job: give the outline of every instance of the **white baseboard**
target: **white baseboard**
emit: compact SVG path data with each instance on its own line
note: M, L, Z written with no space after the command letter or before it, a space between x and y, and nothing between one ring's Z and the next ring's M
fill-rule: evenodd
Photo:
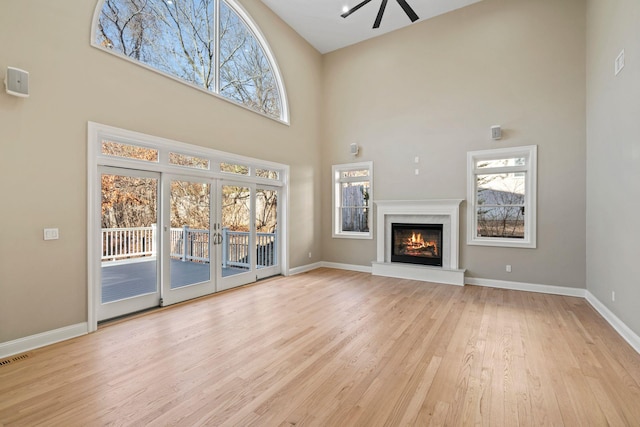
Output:
M534 284L486 279L467 277L465 280L467 284L481 286L522 291L535 292L565 296L582 297L613 327L620 336L632 346L636 352L640 354L640 337L612 312L600 301L586 289Z
M303 273L311 271L320 268L328 268L344 270L368 273L372 273L372 268L367 266L355 265L338 263L328 262L318 262L311 264L290 269L288 275L294 275Z
M522 291L559 295L566 296L580 297L584 298L586 294L586 289L547 285L518 282L495 280L470 277L465 277L465 284L480 286Z
M590 292L586 290L586 294L585 298L593 307L622 337L626 341L640 354L640 337L633 331Z
M88 323L85 322L29 336L0 344L0 358L3 358L59 342L80 336L88 333Z
M372 267L366 266L348 264L329 262L322 262L322 267L336 269L352 271L367 273L372 273Z
M287 274L288 276L293 275L295 275L305 273L319 268L323 266L321 262L317 262L315 263L306 265L298 267L292 268L290 268Z

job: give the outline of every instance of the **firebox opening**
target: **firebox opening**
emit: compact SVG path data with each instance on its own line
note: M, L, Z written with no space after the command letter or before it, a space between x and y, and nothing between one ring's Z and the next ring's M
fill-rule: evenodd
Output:
M437 266L442 266L442 246L443 224L404 224L392 223L392 235L391 262L397 262Z

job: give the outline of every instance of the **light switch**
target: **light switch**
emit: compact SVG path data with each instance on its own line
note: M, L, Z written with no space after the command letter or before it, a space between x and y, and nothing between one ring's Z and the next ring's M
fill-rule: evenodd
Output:
M59 239L59 232L58 228L47 228L45 229L44 230L44 240L55 240Z
M624 49L623 49L618 56L615 61L615 75L618 75L625 65L625 60L624 58L625 54Z

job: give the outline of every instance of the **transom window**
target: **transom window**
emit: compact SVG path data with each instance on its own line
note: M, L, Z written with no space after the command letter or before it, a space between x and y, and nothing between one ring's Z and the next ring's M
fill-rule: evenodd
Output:
M468 200L470 205L468 211L468 244L498 246L536 248L536 170L537 146L520 147L468 152Z
M372 239L371 222L371 210L370 201L373 195L373 162L363 162L340 165L334 165L332 169L334 182L333 189L333 237Z
M104 50L145 65L150 68L212 93L218 94L228 100L273 118L288 122L288 113L281 76L266 41L248 15L240 6L230 0L104 0L98 4L99 12L94 26L92 44Z
M285 181L284 170L272 167L273 163L249 158L243 156L241 162L237 161L238 156L210 149L158 138L139 133L102 125L95 124L90 122L90 127L95 129L97 136L96 155L101 165L161 172L184 173L194 176L224 178L233 173L233 179L245 182L259 182L278 187L283 186ZM226 160L233 157L233 161Z

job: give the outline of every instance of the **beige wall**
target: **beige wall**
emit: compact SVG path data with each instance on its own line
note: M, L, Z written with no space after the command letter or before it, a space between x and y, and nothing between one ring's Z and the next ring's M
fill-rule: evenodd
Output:
M466 225L462 226L461 265L471 277L573 287L585 287L585 0L486 0L440 17L410 26L399 31L324 56L323 179L323 254L326 261L368 266L375 257L375 242L331 238L331 164L353 162L348 153L349 144L355 142L362 147L358 161L374 160L374 199L466 198L466 152L475 150L536 144L538 148L538 249L492 248L466 245ZM505 137L496 143L489 138L490 125L502 124ZM420 176L414 176L415 156L420 157ZM512 264L513 273L505 273L505 264Z
M291 224L290 267L320 260L319 144L321 80L321 56L281 21L260 0L242 0L243 5L261 28L273 50L283 74L291 109L291 127L281 124L90 47L90 29L96 1L70 0L59 2L23 0L4 3L0 18L0 67L3 78L7 65L30 71L31 97L20 99L0 93L0 176L3 188L0 209L0 343L82 322L87 321L86 172L86 135L88 120L230 152L291 165ZM44 242L42 237L44 227L59 227L61 240ZM310 250L315 255L310 261L307 255Z
M587 171L587 289L638 335L640 335L640 268L639 255L640 225L639 219L640 204L640 3L636 0L589 0L587 11ZM626 66L618 75L614 76L614 61L623 48L625 52ZM613 291L616 295L615 302L611 299Z
M375 161L375 199L466 198L466 153L472 150L538 144L538 249L489 248L466 245L466 225L462 224L461 263L471 277L584 288L588 270L590 290L604 302L615 285L619 302L609 307L639 332L640 321L631 304L639 299L633 279L639 275L632 239L639 234L628 227L638 202L638 144L629 135L638 135L638 70L628 65L622 80L610 78L614 55L622 47L638 52L638 10L633 0L615 0L620 6L615 14L600 1L589 0L589 58L587 62L586 0L489 0L322 57L258 0L240 0L267 37L282 70L290 102L291 126L285 126L94 49L88 44L95 1L46 2L26 0L13 2L0 13L0 71L11 65L31 71L31 98L19 99L0 92L0 174L3 184L0 213L0 343L86 321L86 122L93 121L190 143L291 165L291 222L290 267L298 267L321 260L367 266L375 257L375 242L331 239L331 164L353 162L347 151L350 143L357 142L363 151L356 161ZM586 61L589 71L589 248L590 268L585 266L586 192ZM621 214L625 226L608 238L597 221L613 214ZM62 239L44 243L42 228L59 227ZM505 137L497 143L488 139L490 125L502 124ZM601 257L601 241L621 249ZM420 176L414 176L414 156L420 156ZM609 136L612 124L617 124L614 146ZM511 275L504 271L505 263L513 266ZM618 180L619 167L627 167Z

